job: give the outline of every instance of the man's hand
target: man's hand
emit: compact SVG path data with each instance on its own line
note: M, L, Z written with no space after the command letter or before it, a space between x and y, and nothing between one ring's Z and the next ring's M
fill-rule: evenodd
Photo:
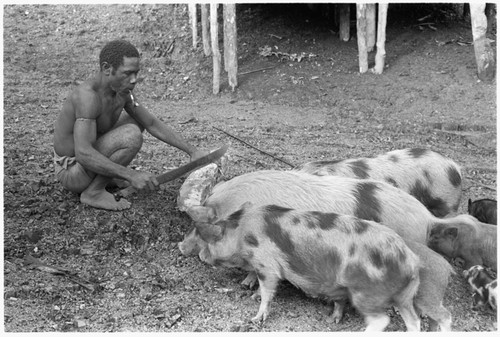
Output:
M131 186L138 190L141 190L146 189L152 191L156 189L156 188L159 184L156 178L153 174L147 172L137 171L133 171L132 177L127 180L130 182Z

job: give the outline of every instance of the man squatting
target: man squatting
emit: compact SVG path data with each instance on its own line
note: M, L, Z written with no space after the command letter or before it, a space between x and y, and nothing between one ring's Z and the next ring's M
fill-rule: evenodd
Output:
M158 182L152 173L131 169L127 167L139 151L143 141L142 131L146 129L149 133L158 139L187 153L194 160L208 153L191 145L176 132L152 114L136 100L133 90L137 82L140 65L140 56L138 50L129 42L122 40L117 40L106 43L99 55L100 70L95 77L76 87L66 99L54 125L54 163L56 177L66 190L81 194L80 201L93 207L111 210L122 210L130 207L130 202L125 199L117 200L105 188L115 178L126 182L138 190L153 190L158 186Z

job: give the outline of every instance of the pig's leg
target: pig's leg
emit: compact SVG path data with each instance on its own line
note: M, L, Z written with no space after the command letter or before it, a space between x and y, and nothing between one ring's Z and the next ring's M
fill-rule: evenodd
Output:
M339 324L343 317L343 314L345 306L347 302L347 300L340 300L333 302L333 307L332 318L334 319L335 323Z
M384 330L390 322L390 318L384 313L380 313L376 313L364 314L366 324L367 324L365 331L368 332L376 331L377 332L384 331Z
M252 318L253 322L265 321L269 313L269 305L275 293L279 279L273 275L267 275L257 274L261 276L258 277L260 289L261 299L259 310L256 316Z
M451 331L452 318L450 313L440 302L439 306L431 308L426 308L425 313L428 316L429 320L430 331L437 331L437 326L439 325L441 331Z
M413 306L413 301L409 302L411 303L405 304L399 304L398 308L401 316L406 325L407 331L415 331L419 332L421 327L420 328L421 322Z
M252 272L249 272L245 279L241 282L242 285L247 286L251 289L252 288L256 285L257 281L257 276L255 272L254 271L250 271Z

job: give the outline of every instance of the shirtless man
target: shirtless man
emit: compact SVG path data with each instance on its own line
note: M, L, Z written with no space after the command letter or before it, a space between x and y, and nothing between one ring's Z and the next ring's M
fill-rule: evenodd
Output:
M194 160L208 153L197 149L184 140L180 135L162 122L138 102L133 90L136 84L139 70L139 52L132 44L123 40L114 40L105 45L100 54L100 71L95 77L77 87L70 93L61 110L54 126L54 165L57 178L67 190L80 194L80 202L98 208L110 210L122 210L130 207L130 202L125 199L117 201L105 188L113 178L124 180L138 190L148 189L153 191L159 183L152 173L127 168L142 146L142 131L145 129L156 138L185 152Z

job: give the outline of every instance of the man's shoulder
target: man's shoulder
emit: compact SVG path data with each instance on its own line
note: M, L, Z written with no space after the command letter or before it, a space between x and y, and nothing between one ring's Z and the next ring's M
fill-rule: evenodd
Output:
M73 89L70 94L70 98L73 100L82 100L82 99L86 101L93 98L93 97L97 97L97 92L94 88L91 81L87 81L80 84L74 88Z

